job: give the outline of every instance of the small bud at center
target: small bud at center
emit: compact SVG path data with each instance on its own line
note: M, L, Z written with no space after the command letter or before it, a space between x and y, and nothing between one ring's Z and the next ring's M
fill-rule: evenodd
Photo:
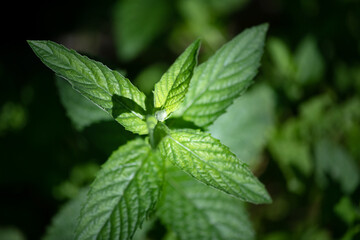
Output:
M161 111L157 111L155 114L155 116L157 120L162 122L166 119L167 115L166 110L159 110Z

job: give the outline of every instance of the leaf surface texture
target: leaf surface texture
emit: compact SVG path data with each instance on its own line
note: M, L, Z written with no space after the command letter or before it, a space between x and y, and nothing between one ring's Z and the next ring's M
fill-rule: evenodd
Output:
M198 180L242 200L254 203L267 203L271 202L270 197L264 187L251 172L247 165L236 157L225 145L221 144L219 140L213 138L210 134L188 129L182 130L173 130L160 142L159 147L163 159L167 159L174 164Z
M51 41L29 41L30 46L43 63L59 75L69 81L74 88L87 98L106 111L117 121L124 126L127 130L140 134L147 134L147 128L145 120L145 95L140 91L127 79L118 72L110 69L101 63L90 59Z
M197 56L201 41L197 40L188 47L177 59L174 63L161 78L159 82L155 85L154 94L154 104L155 108L159 109L164 115L164 120L161 116L161 121L165 120L172 112L178 108L183 101L187 92L193 72L197 62Z
M263 51L265 35L268 27L266 23L256 27L250 28L244 31L229 42L222 46L212 57L195 69L191 82L188 93L181 108L174 115L178 117L183 115L184 119L192 122L201 127L209 125L229 107L237 97L245 91L251 83L257 72Z
M139 226L154 208L159 196L162 179L162 165L145 141L141 139L136 139L121 147L111 155L109 159L103 166L91 187L87 201L81 212L81 216L77 231L76 239L131 239Z

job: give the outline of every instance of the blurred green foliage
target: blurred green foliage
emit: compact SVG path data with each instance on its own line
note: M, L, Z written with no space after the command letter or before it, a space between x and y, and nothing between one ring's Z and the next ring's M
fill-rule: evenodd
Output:
M2 107L1 111L0 112L0 135L4 135L6 131L18 131L22 129L26 124L26 113L24 107L19 104L18 104L11 102L6 102Z
M78 193L91 182L98 168L115 148L135 137L109 119L63 82L54 81L54 75L35 59L24 39L52 39L101 60L111 67L126 69L127 75L141 89L149 95L153 85L176 57L190 42L199 37L204 41L199 57L201 63L224 43L245 28L264 22L270 23L269 34L260 72L253 86L228 109L208 130L225 144L239 157L248 162L270 192L274 201L270 206L247 206L258 239L272 240L293 239L360 239L360 190L359 186L360 148L360 2L355 0L297 0L293 1L219 0L115 0L101 2L96 1L58 2L56 8L43 4L50 9L49 13L39 10L36 4L27 8L20 22L30 25L13 28L25 31L23 35L4 34L21 39L21 43L4 44L0 61L1 92L0 97L0 186L0 239L38 239L46 233L49 240L61 235L66 239L66 232L56 233L53 227L62 217L69 220L66 230L72 223L68 213L73 217L79 206ZM177 239L173 233L166 233L159 221L153 220L139 234L138 239ZM55 219L51 221L58 209L62 209ZM67 199L75 199L61 208Z
M106 120L112 120L111 116L104 111L99 108L95 105L89 100L84 97L74 90L68 82L64 81L57 76L56 82L59 92L61 102L65 108L68 116L73 123L76 128L80 131L86 127L94 123Z
M169 19L171 16L171 9L170 2L166 0L123 0L117 2L114 7L114 34L116 42L118 56L122 59L126 60L130 60L134 58L139 54L160 34L164 31Z
M219 117L209 128L210 133L231 149L238 157L246 162L255 170L261 159L259 155L260 155L263 149L272 133L275 117L275 102L274 93L270 87L266 85L256 85L243 96L238 99L228 108L226 113Z

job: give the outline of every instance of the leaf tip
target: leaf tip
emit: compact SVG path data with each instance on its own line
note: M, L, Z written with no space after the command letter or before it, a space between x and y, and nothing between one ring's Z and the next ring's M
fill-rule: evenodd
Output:
M44 41L38 40L26 40L27 42L30 46L30 47L34 48L32 47L38 46L42 44L43 44Z
M201 46L201 42L202 42L201 38L198 38L190 44L188 48L188 49L192 49L190 50L196 52L197 55Z
M199 49L200 51L202 41L201 38L198 38L194 41L194 45L196 49L198 55Z
M256 204L272 204L273 201L270 195L263 184L261 184L262 186L261 194L258 195L261 195L261 200L257 201Z
M41 40L26 40L29 45L33 51L37 54L40 48L41 49L48 49L47 45L49 41Z
M202 41L201 38L197 38L194 42L194 43L196 46L200 46Z
M36 44L37 41L35 40L26 40L26 41L31 48L33 49Z
M264 197L264 200L263 204L272 204L273 201L269 193L268 193L265 189L266 193Z
M257 26L262 30L262 31L266 33L268 31L270 24L268 22L264 22L266 23L263 23Z

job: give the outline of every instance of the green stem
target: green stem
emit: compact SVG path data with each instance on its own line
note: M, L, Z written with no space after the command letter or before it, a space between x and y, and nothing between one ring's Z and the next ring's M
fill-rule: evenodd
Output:
M153 149L155 149L156 145L155 141L154 130L156 126L158 121L157 120L155 117L150 115L151 116L147 116L146 121L148 129L149 134L150 144Z

